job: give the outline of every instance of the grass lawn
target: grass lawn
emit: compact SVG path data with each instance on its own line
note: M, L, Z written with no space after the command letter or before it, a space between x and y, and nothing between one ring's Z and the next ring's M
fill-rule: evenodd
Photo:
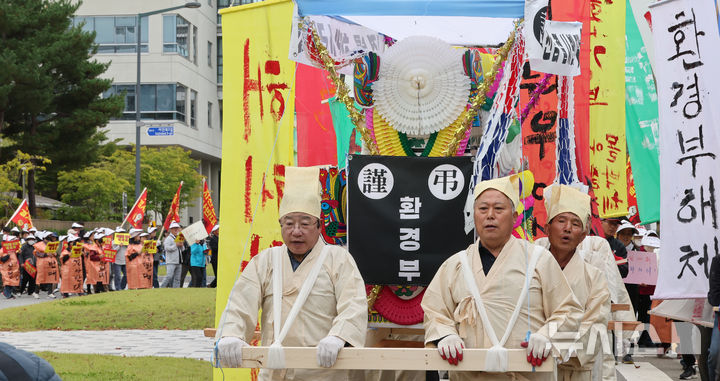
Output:
M214 326L215 300L215 289L207 288L184 288L180 289L150 289L146 290L110 292L71 298L26 306L10 308L0 310L0 331L70 330L142 329L178 329L182 330L201 329Z
M167 269L166 265L162 265L158 267L158 276L166 276L167 274ZM206 267L207 274L206 272L207 277L214 276L214 272L212 267L209 263ZM189 276L189 275L190 274L186 275Z
M36 354L49 362L54 368L57 374L65 381L104 380L110 381L122 380L212 380L212 367L209 362L191 359L160 357L121 357L108 355L70 354L50 352L37 352Z

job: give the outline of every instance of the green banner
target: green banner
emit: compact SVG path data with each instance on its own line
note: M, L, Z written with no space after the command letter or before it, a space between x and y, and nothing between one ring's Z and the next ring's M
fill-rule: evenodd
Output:
M626 0L626 61L625 65L626 89L626 130L628 150L633 174L640 219L643 224L659 221L660 213L660 188L658 146L658 108L656 87L648 55L632 12L630 1Z
M329 105L336 137L337 141L337 152L338 168L343 169L346 165L346 157L348 153L358 153L362 144L362 139L360 133L356 131L354 135L355 139L352 143L351 140L355 126L352 122L345 105L334 97L329 101Z

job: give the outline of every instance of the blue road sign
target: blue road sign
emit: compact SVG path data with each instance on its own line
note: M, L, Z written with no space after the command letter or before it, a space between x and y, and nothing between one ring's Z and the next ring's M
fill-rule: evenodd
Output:
M173 136L174 134L174 126L163 126L159 127L149 127L147 130L147 135L150 136Z

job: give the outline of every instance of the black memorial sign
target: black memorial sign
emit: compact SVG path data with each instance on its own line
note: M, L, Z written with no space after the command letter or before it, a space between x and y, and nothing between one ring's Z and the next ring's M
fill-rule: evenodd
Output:
M348 163L348 249L355 259L365 282L371 284L428 285L443 261L453 254L466 248L472 241L472 233L465 235L463 209L468 193L467 186L472 170L471 157L430 158L424 157L403 157L352 155Z

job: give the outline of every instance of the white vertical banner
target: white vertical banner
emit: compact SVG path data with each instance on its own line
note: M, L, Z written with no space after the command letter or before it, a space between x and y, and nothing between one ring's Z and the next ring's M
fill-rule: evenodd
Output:
M541 59L543 54L543 38L546 20L549 0L526 0L525 7L524 29L525 43L525 50L529 59Z
M718 231L717 190L720 186L720 148L716 133L717 93L720 83L717 66L720 61L720 38L713 0L669 0L649 5L652 16L659 113L659 140L661 204L661 241L658 282L654 299L705 298L708 291L708 274L712 258L719 253Z
M530 64L532 69L540 72L572 77L580 74L580 62L579 58L580 48L582 23L578 22L563 22L547 20L545 24L542 41L542 54L540 58L530 58Z

